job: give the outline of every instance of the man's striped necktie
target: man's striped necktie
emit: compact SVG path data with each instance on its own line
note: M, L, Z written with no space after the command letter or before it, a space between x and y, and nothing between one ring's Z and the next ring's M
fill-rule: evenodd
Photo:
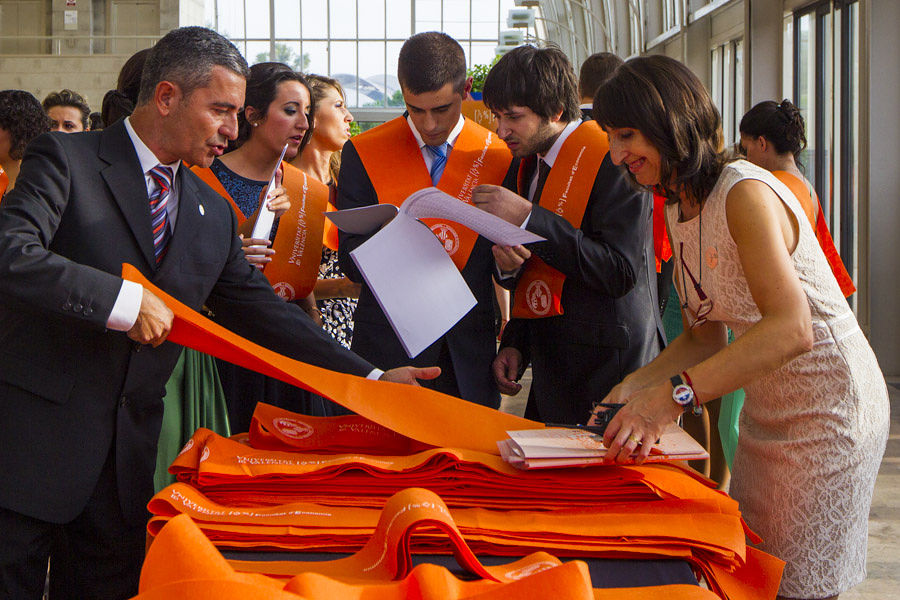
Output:
M171 234L169 230L168 221L167 205L170 194L173 176L172 168L160 165L156 165L149 173L156 185L156 189L149 196L150 211L156 264L159 265L166 253Z
M449 144L446 142L438 146L425 145L427 149L430 151L434 158L431 166L430 173L432 183L435 187L440 179L447 161L447 151Z

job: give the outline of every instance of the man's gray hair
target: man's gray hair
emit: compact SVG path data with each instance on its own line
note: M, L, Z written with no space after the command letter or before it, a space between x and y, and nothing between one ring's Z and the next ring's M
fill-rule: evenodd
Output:
M235 46L221 35L207 28L193 26L180 28L173 30L163 37L152 49L143 68L137 105L141 105L150 101L158 84L162 81L169 81L178 85L186 98L195 90L208 85L211 79L213 66L221 66L245 78L249 77L249 68L246 61Z

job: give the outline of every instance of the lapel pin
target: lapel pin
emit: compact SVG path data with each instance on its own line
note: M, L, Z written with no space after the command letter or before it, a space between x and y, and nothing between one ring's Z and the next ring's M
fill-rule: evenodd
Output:
M201 216L205 215L205 210L203 205L199 203L198 208L199 212Z

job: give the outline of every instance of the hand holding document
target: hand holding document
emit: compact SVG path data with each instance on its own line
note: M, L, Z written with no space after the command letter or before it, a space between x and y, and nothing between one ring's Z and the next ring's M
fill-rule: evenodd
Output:
M268 206L269 193L277 186L275 184L277 175L287 149L289 145L286 143L283 148L274 168L260 206L257 213L257 218L254 224L251 237L255 239L269 239L274 222L275 214Z
M518 431L508 431L509 439L498 442L498 446L505 461L518 468L527 469L592 465L603 463L606 452L602 437L584 429L549 427L545 429L537 429ZM652 448L646 462L663 462L667 461L704 459L710 457L705 449L680 427L673 423L663 432L659 440Z
M327 217L341 230L360 235L375 234L350 254L409 356L415 357L454 326L477 302L442 243L419 218L437 218L462 224L499 245L512 246L540 241L544 238L518 227L434 188L426 188L410 195L399 208L391 204L381 204L326 213Z

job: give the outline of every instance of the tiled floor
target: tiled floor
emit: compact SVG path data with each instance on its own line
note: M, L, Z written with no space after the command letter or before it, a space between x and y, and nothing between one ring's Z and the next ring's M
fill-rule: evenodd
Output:
M878 476L869 520L868 578L857 587L841 595L841 600L884 600L900 598L900 380L889 385L891 408L891 429L886 451ZM501 410L519 415L523 413L531 378L529 370L522 379L523 389L517 396L504 397Z

